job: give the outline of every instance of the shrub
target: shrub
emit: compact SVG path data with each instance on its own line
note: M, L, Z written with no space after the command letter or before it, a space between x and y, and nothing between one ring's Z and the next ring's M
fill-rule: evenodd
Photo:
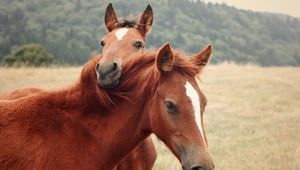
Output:
M13 51L8 55L3 58L3 62L5 65L12 66L22 66L20 65L29 66L42 66L51 64L53 61L53 55L48 52L44 47L38 44L27 44L20 47Z

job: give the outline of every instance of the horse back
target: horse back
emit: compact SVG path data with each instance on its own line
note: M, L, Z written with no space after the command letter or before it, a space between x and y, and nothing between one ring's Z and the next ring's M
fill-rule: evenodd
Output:
M73 120L69 120L65 118L65 110L61 107L57 105L58 101L54 100L58 98L56 94L49 94L46 92L42 92L38 95L31 95L13 100L4 100L0 101L0 169L71 169L75 167L74 165L83 165L77 168L89 167L88 165L76 164L76 162L80 162L78 159L83 157L88 158L88 156L83 149L77 147L77 145L90 146L86 139L89 139L89 134L84 128L77 125ZM87 147L82 147L86 150L90 149Z
M16 99L27 96L33 94L35 94L40 92L44 92L47 91L39 88L19 88L21 89L16 89L12 91L1 94L0 95L0 100L9 100Z

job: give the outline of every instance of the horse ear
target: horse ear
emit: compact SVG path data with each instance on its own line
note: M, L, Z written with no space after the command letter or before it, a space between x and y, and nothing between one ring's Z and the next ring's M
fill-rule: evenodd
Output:
M112 3L109 3L109 4L106 9L105 14L105 22L106 28L110 33L115 27L115 26L118 22L118 20L112 5Z
M211 58L212 47L211 44L209 44L198 53L192 57L192 59L196 64L197 65L199 66L199 69L204 68L209 62Z
M140 18L139 25L138 27L144 37L146 36L146 35L150 30L151 26L153 22L153 12L152 7L148 4L145 10L141 16Z
M156 58L156 64L159 71L164 72L168 72L172 70L173 66L174 59L174 55L172 51L171 47L169 43L166 43L158 50Z

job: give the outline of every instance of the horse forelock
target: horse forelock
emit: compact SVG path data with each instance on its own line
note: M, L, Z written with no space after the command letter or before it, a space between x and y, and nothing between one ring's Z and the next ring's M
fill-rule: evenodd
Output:
M175 50L174 53L175 57L175 61L173 65L175 70L179 71L182 74L192 77L194 77L201 73L202 70L200 68L194 60L190 57L184 53L180 51Z
M115 28L137 28L139 24L138 23L136 19L122 19L120 20L115 24Z

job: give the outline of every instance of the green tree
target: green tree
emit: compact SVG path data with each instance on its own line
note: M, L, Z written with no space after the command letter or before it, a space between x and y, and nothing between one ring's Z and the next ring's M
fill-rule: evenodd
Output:
M254 63L265 66L277 65L282 66L287 65L300 66L300 19L280 14L263 13L241 10L222 4L205 3L201 0L150 0L146 1L126 0L114 0L113 4L117 13L120 18L130 15L134 16L143 11L148 3L153 7L154 13L154 22L150 33L147 39L147 47L152 47L156 48L167 42L171 43L173 47L182 49L188 53L193 53L198 51L209 42L214 46L214 56L211 62L216 62L231 61L239 63ZM84 63L92 51L98 51L99 38L106 34L103 20L105 9L111 0L92 0L88 1L78 0L30 0L22 1L0 0L0 61L16 47L25 44L32 43L41 44L53 54L57 63L70 63L79 64Z
M53 55L48 52L47 51L44 47L38 44L26 44L28 45L24 45L11 52L12 53L8 55L3 58L3 63L10 66L14 65L15 66L25 65L26 66L35 66L48 65L52 63L54 58Z
M81 7L81 0L77 0L76 3L76 4L75 8L76 12L80 11Z

